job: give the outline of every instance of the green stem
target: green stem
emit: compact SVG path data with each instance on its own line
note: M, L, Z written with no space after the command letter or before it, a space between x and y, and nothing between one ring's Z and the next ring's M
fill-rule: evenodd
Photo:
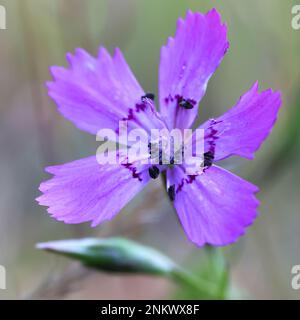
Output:
M195 290L195 292L201 296L205 296L209 299L213 299L216 297L215 294L217 287L213 284L202 279L200 279L182 269L182 268L178 267L176 268L175 268L171 274L171 277L178 283L182 285L184 285L194 290Z
M204 248L211 261L212 265L213 268L216 269L220 267L221 264L223 267L220 272L219 279L217 288L216 289L216 297L219 299L226 299L228 290L228 284L229 280L228 275L228 268L226 265L226 261L223 254L222 250L218 248L211 246L205 246ZM218 273L217 270L214 270L215 273Z

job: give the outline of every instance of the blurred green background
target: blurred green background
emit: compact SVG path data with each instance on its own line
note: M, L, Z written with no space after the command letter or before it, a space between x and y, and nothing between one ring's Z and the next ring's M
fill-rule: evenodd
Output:
M258 79L262 90L270 86L283 92L283 104L278 121L271 135L252 162L233 159L224 163L226 167L260 186L260 216L242 239L236 244L223 249L230 268L231 282L248 296L254 298L300 298L300 292L291 288L291 266L300 263L300 221L299 202L300 180L300 32L291 28L291 8L298 1L283 0L232 0L220 1L198 0L189 1L175 0L1 0L7 11L7 30L0 31L0 262L7 270L7 291L0 291L0 298L89 298L93 299L112 298L143 298L156 299L172 297L178 288L166 280L147 276L115 276L83 271L66 260L37 251L34 247L37 242L66 238L92 236L125 236L157 248L188 269L198 270L201 266L201 257L204 251L189 243L177 221L175 213L166 198L159 181L153 182L112 221L93 229L88 224L72 226L54 221L48 216L44 207L39 207L34 199L39 195L38 186L47 176L42 169L46 166L62 163L94 154L98 145L93 136L79 130L57 113L55 105L48 97L44 83L50 79L48 67L52 65L66 65L65 53L81 46L95 55L100 44L111 50L119 46L144 89L157 94L157 72L160 48L169 36L174 34L177 17L184 16L187 9L204 12L215 6L228 26L228 35L231 45L227 55L209 84L207 92L199 108L201 121L223 113ZM46 281L59 281L71 277L59 291L47 292L40 289Z

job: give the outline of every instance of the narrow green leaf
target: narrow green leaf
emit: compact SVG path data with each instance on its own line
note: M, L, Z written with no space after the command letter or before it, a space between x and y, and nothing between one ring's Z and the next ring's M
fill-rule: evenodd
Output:
M39 244L37 246L38 249L46 250L51 252L69 257L78 260L85 265L94 268L105 271L113 272L142 273L157 275L171 275L176 266L174 262L159 252L149 247L141 245L132 241L121 238L110 238L106 239L86 238L87 239L53 241Z

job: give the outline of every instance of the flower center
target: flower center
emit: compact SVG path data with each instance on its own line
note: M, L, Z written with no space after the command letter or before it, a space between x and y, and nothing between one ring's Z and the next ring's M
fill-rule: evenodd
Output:
M161 165L173 166L174 164L178 164L183 162L184 154L184 147L182 144L178 145L174 143L174 139L172 139L172 137L169 139L162 137L156 141L151 141L148 145L148 149L150 156L151 161L156 164Z

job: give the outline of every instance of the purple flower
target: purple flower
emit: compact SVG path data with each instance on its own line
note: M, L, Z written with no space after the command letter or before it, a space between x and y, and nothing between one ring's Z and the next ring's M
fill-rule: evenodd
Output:
M254 153L272 130L281 102L281 94L270 89L262 92L258 92L258 83L255 83L238 101L235 106L222 116L207 121L198 128L204 129L204 171L198 175L187 175L184 163L170 166L144 164L138 159L129 163L121 163L113 165L100 165L94 156L58 166L49 167L45 170L55 176L51 179L41 184L40 190L43 194L36 200L42 205L49 206L48 211L55 219L69 223L79 223L91 221L93 226L113 218L152 178L156 178L160 172L165 171L168 195L173 202L182 225L189 239L200 247L205 244L224 245L234 242L245 232L245 228L252 223L257 214L256 210L259 203L255 196L258 191L257 187L214 164L220 160L236 155L250 159L254 158ZM146 94L140 86L126 63L120 50L116 49L113 58L104 48L100 48L98 57L94 58L82 49L77 49L75 55L67 54L70 68L56 67L50 68L55 81L48 84L49 94L57 104L62 115L71 121L79 128L95 135L100 128L108 128L118 132L118 121L127 120L129 129L140 128L149 132L152 128L185 129L191 127L198 113L197 106L205 93L208 81L215 71L228 49L227 30L215 8L205 14L188 12L185 20L179 18L175 38L169 38L166 46L162 47L159 71L159 97L160 113L155 111L153 94Z

